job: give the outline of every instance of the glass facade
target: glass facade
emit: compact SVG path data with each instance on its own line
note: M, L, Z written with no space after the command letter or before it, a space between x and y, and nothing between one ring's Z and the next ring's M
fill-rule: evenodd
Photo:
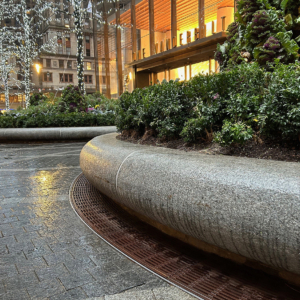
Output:
M99 84L101 93L116 99L122 92L127 90L131 92L135 87L143 87L164 80L187 80L200 73L206 74L218 71L218 67L213 58L217 43L225 41L227 26L234 21L235 0L141 0L123 1L119 11L116 6L107 1L102 2L96 9L103 14L103 24L98 29Z

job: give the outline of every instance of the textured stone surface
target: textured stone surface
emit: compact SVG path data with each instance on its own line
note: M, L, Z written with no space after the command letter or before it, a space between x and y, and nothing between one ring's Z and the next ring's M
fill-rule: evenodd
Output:
M18 128L0 129L0 141L27 141L50 140L77 140L84 139L86 140L105 134L116 132L116 126L104 126L102 127L77 127L65 128L61 127L55 128Z
M46 299L51 300L90 299L104 300L111 295L116 295L116 299L122 299L122 293L126 290L130 290L139 287L139 299L143 299L143 294L146 290L151 293L153 289L161 287L169 287L174 295L182 293L176 288L171 286L131 261L109 246L82 223L70 206L68 193L71 183L81 172L79 165L79 155L84 143L41 143L37 144L0 144L0 296L0 300Z
M195 153L186 153L174 150L137 145L124 142L115 139L116 133L96 138L87 144L81 152L80 165L85 175L93 185L118 202L162 224L216 246L251 259L259 261L279 269L283 269L300 274L300 224L299 220L300 210L300 164L232 157L214 156Z

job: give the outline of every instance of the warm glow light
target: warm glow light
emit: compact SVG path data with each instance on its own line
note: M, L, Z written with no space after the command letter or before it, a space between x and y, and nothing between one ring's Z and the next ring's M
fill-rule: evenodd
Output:
M35 64L35 67L38 74L40 73L41 66L39 64Z
M130 71L129 75L129 79L132 80L132 73Z

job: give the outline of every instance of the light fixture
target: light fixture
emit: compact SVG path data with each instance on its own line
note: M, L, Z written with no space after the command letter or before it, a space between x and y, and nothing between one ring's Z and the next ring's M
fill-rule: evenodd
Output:
M129 79L132 80L132 73L130 71L129 75Z
M41 64L35 64L35 67L38 74L40 73L41 66L39 65Z

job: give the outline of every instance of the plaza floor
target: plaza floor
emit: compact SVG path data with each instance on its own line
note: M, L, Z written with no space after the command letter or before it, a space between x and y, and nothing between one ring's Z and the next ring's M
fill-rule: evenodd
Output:
M172 286L131 261L109 246L82 223L70 206L68 193L71 183L81 172L79 165L79 155L84 143L50 143L46 144L0 144L0 299L12 299L16 300L29 299L94 299L109 300L122 299L126 300L143 299L163 300L176 299L186 300L195 298Z

